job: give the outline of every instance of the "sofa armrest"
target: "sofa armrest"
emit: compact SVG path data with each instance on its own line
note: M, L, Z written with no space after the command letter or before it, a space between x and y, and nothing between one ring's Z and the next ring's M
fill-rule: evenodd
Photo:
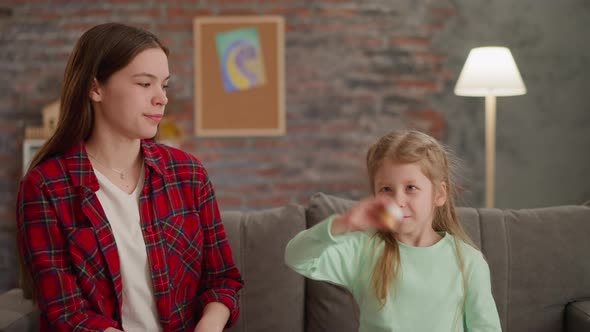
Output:
M39 315L36 307L31 300L24 299L22 289L13 289L1 294L0 295L0 331L2 332L39 331Z
M585 301L579 301L570 303L566 307L566 332L581 332L590 331L590 299Z

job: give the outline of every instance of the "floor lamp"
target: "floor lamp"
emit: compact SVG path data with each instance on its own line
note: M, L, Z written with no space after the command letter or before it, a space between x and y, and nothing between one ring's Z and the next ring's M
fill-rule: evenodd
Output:
M495 158L496 96L507 96L522 95L526 93L526 88L511 53L509 49L504 47L479 47L471 50L461 72L454 90L455 94L461 96L470 96L485 97L485 131L486 165L485 207L494 207L495 181Z

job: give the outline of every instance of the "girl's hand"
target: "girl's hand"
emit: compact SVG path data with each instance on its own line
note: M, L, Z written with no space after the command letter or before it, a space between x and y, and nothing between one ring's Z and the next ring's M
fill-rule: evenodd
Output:
M105 332L124 332L120 330L112 327L110 327L106 329Z
M403 215L392 199L384 195L378 195L378 196L365 199L360 202L344 214L336 217L333 221L331 231L333 235L338 235L355 231L377 230L388 231L396 231L403 216Z

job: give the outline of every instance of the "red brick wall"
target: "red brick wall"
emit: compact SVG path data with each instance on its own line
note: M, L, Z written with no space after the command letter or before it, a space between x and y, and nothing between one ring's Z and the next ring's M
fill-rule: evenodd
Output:
M0 57L2 85L0 92L1 140L0 159L0 219L12 220L17 179L21 168L21 145L24 125L39 125L41 107L57 98L67 57L78 37L87 29L99 23L119 21L146 28L156 33L171 48L170 67L173 77L167 116L176 120L189 136L181 147L197 155L210 171L222 209L250 209L276 206L291 202L304 203L313 192L324 191L354 198L366 194L363 159L367 145L376 137L392 128L415 127L442 138L445 134L445 116L428 102L429 97L440 92L455 75L444 67L446 56L432 46L432 41L456 11L448 1L368 1L306 1L302 0L266 1L227 0L213 1L19 1L12 0L0 7L0 26L2 30ZM281 137L263 138L190 138L193 128L193 46L192 19L198 15L277 14L286 18L286 86L287 134Z

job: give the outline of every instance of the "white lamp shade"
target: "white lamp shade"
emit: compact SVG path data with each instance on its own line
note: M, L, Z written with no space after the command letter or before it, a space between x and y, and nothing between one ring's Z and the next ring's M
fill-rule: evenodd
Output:
M471 50L461 72L454 91L456 95L465 96L504 96L521 95L526 93L526 88L511 53L509 49L504 47L480 47Z

